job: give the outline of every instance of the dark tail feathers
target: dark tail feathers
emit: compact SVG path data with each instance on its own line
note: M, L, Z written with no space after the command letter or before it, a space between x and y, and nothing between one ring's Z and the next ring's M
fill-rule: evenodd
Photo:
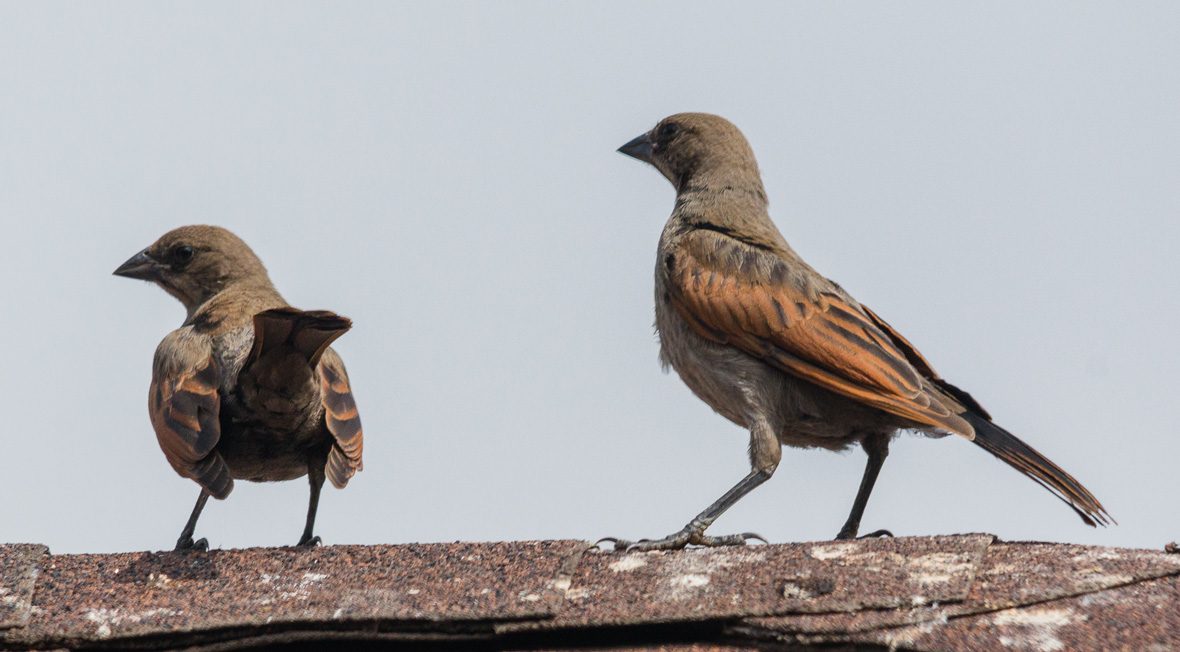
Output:
M264 311L254 316L255 338L249 361L255 361L275 347L287 345L306 355L310 366L316 367L323 353L331 343L351 328L351 321L332 312L320 310L306 311L286 307Z
M1084 486L1068 473L1014 435L983 417L970 411L960 415L975 428L975 443L1017 470L1039 483L1072 508L1087 525L1094 526L1098 524L1106 526L1115 522L1100 503Z

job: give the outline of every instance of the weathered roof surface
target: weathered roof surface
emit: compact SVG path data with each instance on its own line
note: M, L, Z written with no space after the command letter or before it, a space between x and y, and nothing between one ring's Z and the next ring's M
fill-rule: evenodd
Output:
M29 617L36 578L40 568L39 560L49 553L47 548L39 545L17 544L0 546L0 630L27 625Z
M625 554L604 552L579 541L342 546L96 555L52 555L42 546L0 545L0 648L106 647L235 649L279 645L322 648L455 646L506 649L588 647L689 651L843 646L847 649L965 650L996 648L1039 650L1106 649L1180 649L1180 555L1155 551L996 541L991 535L976 534Z

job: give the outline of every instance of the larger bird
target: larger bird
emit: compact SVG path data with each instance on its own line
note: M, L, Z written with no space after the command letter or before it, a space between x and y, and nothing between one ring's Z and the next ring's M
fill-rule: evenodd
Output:
M259 482L289 480L308 475L310 496L305 528L297 545L306 546L320 543L313 530L320 493L325 478L341 489L362 466L363 432L343 362L329 345L352 326L348 319L326 311L300 311L289 306L272 284L262 262L244 242L228 230L213 226L184 226L171 231L116 269L115 275L154 282L182 303L187 312L184 324L164 337L155 354L149 397L150 418L160 446L174 470L202 486L197 502L176 544L176 549L207 549L206 539L192 540L197 520L209 496L224 500L232 491L235 479Z
M623 145L618 151L655 166L676 188L676 205L660 236L655 274L655 311L662 363L672 366L694 393L722 416L750 431L751 472L678 532L658 540L633 543L616 540L616 547L641 550L680 548L686 545L737 545L756 535L707 536L704 531L731 505L771 477L780 461L782 445L840 450L859 444L869 457L852 509L837 539L855 538L863 513L893 436L901 429L915 430L934 436L953 434L968 439L1050 490L1091 526L1112 521L1100 502L1071 475L1000 426L970 395L944 380L905 338L836 284L818 273L795 253L769 218L767 199L755 157L746 139L734 125L715 114L685 113L664 118L650 131Z

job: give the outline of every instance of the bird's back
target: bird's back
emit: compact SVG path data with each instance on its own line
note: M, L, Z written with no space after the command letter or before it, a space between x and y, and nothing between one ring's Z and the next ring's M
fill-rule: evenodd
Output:
M295 478L306 474L308 457L326 455L332 440L325 428L321 386L314 366L322 352L301 350L299 344L289 340L291 322L287 319L258 319L277 310L281 314L301 312L288 307L277 293L253 293L241 292L215 297L189 320L193 329L207 331L221 374L221 437L217 449L230 468L233 477L255 481L275 481Z

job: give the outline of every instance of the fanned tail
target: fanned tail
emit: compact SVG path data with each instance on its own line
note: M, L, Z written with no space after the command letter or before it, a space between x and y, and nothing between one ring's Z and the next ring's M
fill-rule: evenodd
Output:
M249 360L255 361L272 348L288 344L305 355L311 368L315 368L324 352L332 342L351 328L351 320L326 310L307 311L286 307L263 311L254 316L255 334L254 344Z

